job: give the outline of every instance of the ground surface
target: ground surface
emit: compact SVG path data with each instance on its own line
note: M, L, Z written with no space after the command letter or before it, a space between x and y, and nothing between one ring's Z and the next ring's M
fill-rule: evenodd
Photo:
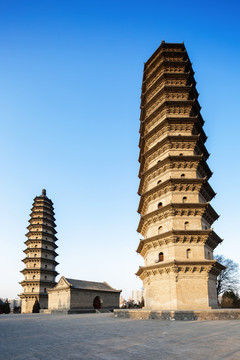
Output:
M23 360L82 359L133 360L155 360L159 359L176 360L199 360L240 359L240 321L236 320L214 321L181 321L147 320L117 319L111 314L56 315L39 314L19 315L0 315L0 360Z

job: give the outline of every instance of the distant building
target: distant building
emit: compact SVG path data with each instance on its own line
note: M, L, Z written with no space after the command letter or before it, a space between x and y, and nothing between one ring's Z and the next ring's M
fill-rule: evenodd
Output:
M83 309L108 309L119 308L119 299L121 290L117 290L113 288L105 282L95 282L71 279L62 276L61 278L55 287L51 289L47 289L48 295L48 309L51 311L75 311Z
M120 296L120 307L121 307L126 303L126 299L122 296Z
M144 290L133 290L132 293L131 299L137 304L141 302L144 295Z

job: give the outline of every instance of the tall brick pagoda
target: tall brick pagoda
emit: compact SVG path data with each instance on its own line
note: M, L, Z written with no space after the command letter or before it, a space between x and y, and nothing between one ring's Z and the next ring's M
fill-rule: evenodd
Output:
M144 266L140 267L137 274L143 281L145 296L145 308L152 309L208 309L218 307L216 289L216 279L224 267L213 259L213 251L222 240L218 236L211 227L213 222L219 217L210 204L215 194L208 181L212 174L206 162L209 156L205 146L206 136L202 128L204 123L200 111L200 107L191 63L183 43L168 43L162 42L160 46L145 64L142 85L140 125L140 154L139 158L140 166L139 176L140 182L138 193L141 197L138 210L141 215L138 231L144 237L140 241L137 251L144 259Z
M23 287L23 291L20 295L22 302L22 313L27 313L32 312L33 306L37 298L42 310L48 308L48 299L47 288L51 288L56 285L55 278L58 274L55 270L55 267L59 264L54 260L58 254L54 251L57 247L56 243L57 239L55 235L56 233L55 226L54 210L52 201L46 196L46 190L42 189L42 195L35 197L29 222L31 224L26 228L30 231L26 234L27 239L26 243L27 249L23 252L27 255L22 261L25 263L25 268L22 272L24 276L24 280L20 283Z

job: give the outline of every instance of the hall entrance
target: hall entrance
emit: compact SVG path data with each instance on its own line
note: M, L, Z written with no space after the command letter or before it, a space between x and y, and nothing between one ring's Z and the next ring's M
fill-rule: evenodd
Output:
M94 309L100 309L104 308L102 306L103 301L102 300L99 296L96 296L93 301L93 305Z

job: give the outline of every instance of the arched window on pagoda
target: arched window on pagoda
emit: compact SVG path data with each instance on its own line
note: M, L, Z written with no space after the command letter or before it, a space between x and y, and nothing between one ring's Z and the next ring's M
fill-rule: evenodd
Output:
M158 180L157 182L158 186L162 181L160 180Z
M182 198L182 202L185 203L187 202L187 197L185 196Z
M185 222L184 225L184 230L188 230L189 228L189 222Z
M187 249L186 252L186 257L187 259L191 258L191 249Z
M162 202L159 202L158 205L158 209L162 208L163 205Z
M181 174L181 178L185 178L185 174Z
M163 262L164 260L164 254L165 253L161 252L159 254L159 262Z
M163 229L163 228L164 227L160 226L158 228L158 234L161 234Z
M183 156L183 153L180 153L179 156Z

